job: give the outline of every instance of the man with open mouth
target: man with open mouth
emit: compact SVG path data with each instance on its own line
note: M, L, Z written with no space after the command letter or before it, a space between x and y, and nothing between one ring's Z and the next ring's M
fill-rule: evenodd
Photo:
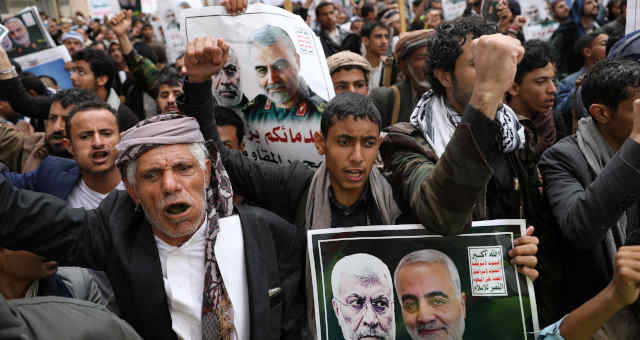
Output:
M0 220L5 221L0 229L0 246L9 249L26 249L61 263L103 269L112 282L123 318L145 339L299 339L304 316L304 300L300 289L304 256L304 239L294 226L270 212L249 206L233 206L231 184L214 144L207 144L196 119L178 114L165 114L146 119L125 132L117 146L119 153L116 164L128 191L113 191L96 210L70 209L61 201L31 191L19 190L0 177L0 200L6 203L0 207ZM222 40L207 45L201 37L189 43L185 57L189 81L185 85L186 103L183 108L186 112L206 112L211 104L211 75L223 65L228 47ZM102 170L111 154L93 150L92 161ZM71 135L80 124L71 116ZM199 63L208 57L211 61Z

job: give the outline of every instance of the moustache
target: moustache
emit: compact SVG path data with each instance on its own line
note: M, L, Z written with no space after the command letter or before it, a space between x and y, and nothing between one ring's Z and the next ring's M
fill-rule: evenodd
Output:
M60 131L55 131L57 132L53 132L50 136L49 134L48 140L60 140L66 138L66 136L64 132Z
M435 320L425 323L419 323L416 327L416 331L420 332L423 331L430 331L441 330L441 329L446 331L447 329L447 325L437 320Z

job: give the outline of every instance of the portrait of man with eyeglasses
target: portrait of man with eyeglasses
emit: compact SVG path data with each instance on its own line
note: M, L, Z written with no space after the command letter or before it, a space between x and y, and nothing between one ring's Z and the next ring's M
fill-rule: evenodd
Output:
M345 340L375 339L380 340L395 340L395 320L393 290L392 278L388 266L378 258L369 254L360 253L342 257L334 266L331 275L331 283L333 295L332 303L334 312L340 326Z
M404 256L397 265L394 275L394 283L399 301L401 305L403 321L410 336L413 340L461 340L465 329L466 305L466 294L461 292L461 285L458 271L454 263L449 256L439 251L431 249L426 249L412 252Z

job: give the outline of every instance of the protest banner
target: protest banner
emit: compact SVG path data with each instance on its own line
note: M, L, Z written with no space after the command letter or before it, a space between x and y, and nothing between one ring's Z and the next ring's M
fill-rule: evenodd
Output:
M228 15L223 7L208 7L197 10L186 10L182 12L184 32L187 41L199 37L210 36L223 39L230 47L230 56L222 71L214 77L213 92L220 105L241 109L247 125L246 151L250 158L279 164L299 160L313 167L318 167L322 159L314 145L315 136L320 130L320 121L323 102L334 96L333 88L326 61L320 42L313 32L300 17L282 9L262 4L251 4L245 13L237 16Z
M468 233L455 236L441 236L430 233L420 225L375 226L310 230L307 234L314 302L315 327L318 340L333 339L353 339L369 336L373 338L407 340L419 338L418 334L429 333L434 338L478 340L491 339L534 339L539 329L533 283L510 264L508 252L513 246L513 240L525 232L525 220L477 221Z
M66 62L71 61L71 58L65 46L57 46L57 47L41 51L15 58L15 60L21 67L24 72L31 72L38 76L43 75L47 75L55 79L61 89L73 88L73 85L70 79L70 74L64 67Z
M550 14L548 7L549 6L546 0L520 0L523 15L526 19L526 23L523 28L523 33L526 40L536 39L545 40L549 40L554 31L558 28L559 24L558 22L554 21Z
M116 14L120 12L120 6L118 0L91 0L88 2L90 14L91 18L97 18L102 19L105 17L110 18Z
M626 8L626 12L625 35L633 32L640 29L640 0L628 0Z
M445 20L452 20L462 16L466 7L466 0L442 0L442 7L443 15Z
M164 34L167 57L170 63L174 62L180 55L184 53L186 46L186 42L180 28L180 10L192 8L191 9L203 7L200 0L168 0L157 2L157 9Z
M3 41L3 46L10 58L13 58L50 48L55 47L55 43L49 34L41 20L36 7L27 7L14 16L4 20L3 24L9 31L8 35L10 39L8 42Z

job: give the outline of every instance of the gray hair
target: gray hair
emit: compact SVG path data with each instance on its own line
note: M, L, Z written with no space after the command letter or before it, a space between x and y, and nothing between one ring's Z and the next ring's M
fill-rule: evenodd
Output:
M25 25L19 18L15 17L12 17L4 21L4 25L6 26L8 24L12 22L16 22L20 24L21 26L26 27Z
M264 46L271 46L280 41L284 41L288 49L295 55L296 53L296 49L291 39L285 30L279 27L270 25L266 25L259 28L255 31L253 35L253 39L254 43Z
M458 300L461 300L461 284L458 271L454 263L449 256L440 251L432 249L425 249L421 250L415 251L406 255L401 259L396 268L394 274L394 285L396 288L396 293L400 299L400 293L398 289L398 275L401 268L406 265L414 263L440 263L446 265L448 270L450 279L454 287Z
M207 149L203 143L193 143L189 145L189 149L192 154L196 159L200 167L204 171L206 171L206 162L209 157L209 153ZM126 172L126 176L128 181L131 185L135 185L136 183L135 175L137 170L137 159L132 161L127 165Z
M376 257L372 255L363 253L356 253L358 254L349 255L342 258L334 265L331 276L331 285L334 297L337 293L344 273L352 274L361 280L361 282L371 282L375 280L382 279L390 284L392 284L390 272L386 264Z

